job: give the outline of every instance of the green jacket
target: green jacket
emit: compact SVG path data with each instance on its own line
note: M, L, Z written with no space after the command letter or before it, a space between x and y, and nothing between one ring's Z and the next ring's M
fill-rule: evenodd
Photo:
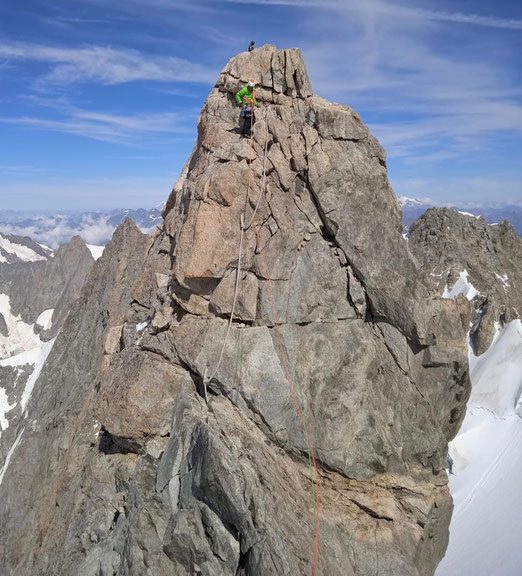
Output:
M255 89L254 91L246 84L243 88L236 93L235 98L238 104L243 106L251 103L245 100L245 98L249 100L254 99L254 105L258 107L258 103L255 97Z

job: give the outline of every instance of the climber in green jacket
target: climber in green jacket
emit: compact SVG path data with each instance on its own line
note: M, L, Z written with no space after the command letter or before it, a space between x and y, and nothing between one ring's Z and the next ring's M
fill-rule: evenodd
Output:
M256 82L252 78L245 86L236 93L235 98L238 105L242 108L241 115L243 122L242 130L241 131L242 135L250 135L251 127L255 122L254 107L258 107L258 103L255 97L255 90Z

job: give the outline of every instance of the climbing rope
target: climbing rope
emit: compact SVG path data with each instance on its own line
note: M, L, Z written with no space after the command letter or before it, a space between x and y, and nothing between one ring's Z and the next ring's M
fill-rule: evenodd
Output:
M265 143L263 164L262 179L258 198L251 218L245 229L246 232L251 226L257 213L260 203L265 191L266 181L266 165L268 146L268 113L271 109L270 106L265 114ZM249 173L249 184L245 201L245 213L248 201L250 189L250 180L252 157L252 137L253 117L252 113L251 118L250 152Z
M265 115L265 128L266 130L262 181L259 194L253 214L247 225L244 222L244 217L246 210L251 187L252 143L253 113L251 113L251 123L249 149L249 176L248 185L244 208L240 215L240 237L239 248L236 271L236 276L233 301L229 320L226 333L222 345L218 361L211 375L208 377L208 364L206 368L203 379L205 398L208 404L207 389L208 385L216 375L221 364L226 346L229 337L232 324L237 300L241 270L242 249L244 234L251 227L259 207L263 195L266 182L266 162L268 143L268 109Z
M215 376L221 364L231 328L236 304L239 285L242 251L244 232L244 215L242 211L240 218L240 237L239 250L237 264L236 277L233 302L230 316L225 337L221 349L218 361L215 368L210 377L207 377L208 369L208 364L206 368L203 379L205 398L208 405L207 386Z
M303 415L302 411L296 396L295 391L289 369L278 322L274 301L272 294L269 274L257 226L258 225L254 224L255 233L258 247L263 265L265 278L266 282L276 330L286 378L291 392L292 397L304 431L307 443L309 463L311 472L315 512L315 527L314 550L313 576L316 576L318 551L319 525L319 511L320 507L319 488L319 479L314 450Z
M314 450L301 408L296 395L291 376L282 339L273 297L268 270L257 226L254 221L256 215L265 191L266 181L266 165L268 145L268 116L269 108L265 114L265 142L262 179L258 198L252 215L247 225L245 225L245 215L252 183L252 133L254 113L251 108L250 121L249 170L247 191L244 208L240 215L240 236L238 260L236 271L236 278L233 301L225 338L223 342L217 364L210 377L207 376L208 366L205 370L203 379L205 392L205 398L208 403L207 394L207 386L215 376L221 364L233 321L233 317L237 300L241 270L242 249L244 233L254 224L257 245L264 269L264 274L269 296L285 374L294 403L306 438L314 504L315 528L314 547L313 576L316 576L317 570L320 510L319 483L319 477Z

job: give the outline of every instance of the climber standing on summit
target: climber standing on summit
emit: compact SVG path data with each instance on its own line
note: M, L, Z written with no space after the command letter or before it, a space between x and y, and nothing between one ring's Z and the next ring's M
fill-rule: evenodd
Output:
M254 79L250 79L248 83L236 93L235 98L239 106L242 108L241 115L243 122L241 133L244 136L250 136L251 132L251 127L255 122L255 117L254 108L258 106L258 102L255 98L255 89L256 83Z

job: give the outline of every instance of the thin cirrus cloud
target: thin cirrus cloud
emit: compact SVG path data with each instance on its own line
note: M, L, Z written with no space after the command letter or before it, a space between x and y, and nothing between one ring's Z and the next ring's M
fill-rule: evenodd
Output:
M29 173L43 173L52 172L52 169L38 167L31 165L0 165L0 175L19 175L17 174L25 175Z
M464 157L473 158L474 153L497 147L495 140L508 135L522 136L522 87L513 66L513 57L500 59L483 44L483 32L477 30L457 43L450 53L443 44L450 14L409 8L390 9L390 3L370 2L361 6L346 2L333 23L328 18L329 35L303 46L314 87L331 99L342 98L342 102L354 106L363 116L392 157L433 163ZM518 20L501 21L491 18L490 25L514 26ZM339 45L347 58L339 58ZM509 51L507 44L500 47L507 55ZM461 15L455 15L454 21L462 20Z
M190 133L190 129L185 122L186 118L182 120L177 113L144 114L133 116L114 115L78 109L71 109L68 117L64 119L54 119L30 117L20 117L10 118L0 117L0 123L13 124L41 130L63 132L97 140L122 144L137 144L137 138L147 134L162 133Z
M511 177L513 191L520 173L517 150L522 140L522 84L520 76L520 55L516 50L522 22L507 0L486 9L487 3L461 3L445 0L435 3L424 0L116 0L109 7L101 0L79 0L90 9L80 12L62 0L63 9L56 18L63 24L49 36L43 36L48 28L39 29L30 42L19 37L0 37L0 63L2 78L13 79L13 91L25 82L23 91L10 99L6 89L6 106L0 113L0 122L20 125L26 135L35 130L66 133L126 146L124 155L130 146L148 151L169 149L168 134L175 134L180 158L170 159L178 170L192 146L199 105L206 87L213 85L225 60L256 38L259 47L267 40L281 47L300 46L316 94L355 108L388 151L390 176L398 193L412 184L406 175L423 182L422 195L431 196L430 186L441 196L452 178L463 188L473 189L476 195L501 194L502 186L494 183ZM88 26L106 18L124 21L113 30L99 25L90 36ZM26 165L32 161L15 154L1 164ZM479 182L457 179L475 173L488 178ZM430 179L437 170L446 180L439 186ZM255 22L255 32L244 23ZM79 33L71 40L73 26Z
M178 82L209 83L215 78L216 71L201 64L177 57L147 57L133 49L119 49L103 46L91 46L79 48L67 48L31 43L0 43L0 57L10 60L28 60L46 63L51 66L51 70L39 78L38 84L69 84L79 82L96 82L108 85L114 85L137 81Z
M351 0L212 0L216 2L250 5L264 5L283 6L303 8L317 8L341 10L360 12L371 11L418 19L419 18L437 21L449 22L512 30L522 30L522 20L496 17L471 13L440 11L381 1L367 0L363 2Z
M522 106L506 102L502 103L485 99L471 102L468 108L455 106L448 113L415 121L390 122L386 124L373 124L372 128L383 144L392 151L391 156L410 158L414 156L421 157L427 161L436 161L472 155L497 144L490 141L490 137L502 133L515 133L522 134ZM439 153L433 153L433 148L439 148Z

